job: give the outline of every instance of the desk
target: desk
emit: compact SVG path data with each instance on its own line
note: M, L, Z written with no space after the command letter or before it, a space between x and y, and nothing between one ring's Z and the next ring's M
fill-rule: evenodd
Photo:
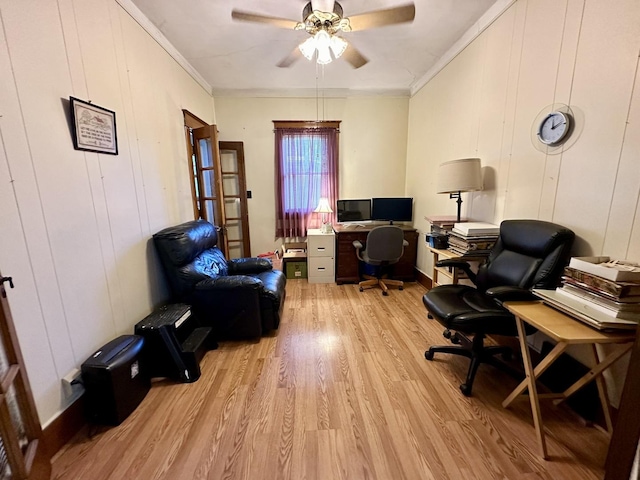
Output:
M452 284L457 284L459 279L461 278L459 269L451 267L437 267L436 265L439 260L452 259L472 262L476 261L481 262L485 260L488 256L476 256L468 255L462 256L456 253L446 249L437 249L427 245L427 249L432 253L433 257L432 282L432 287L442 284L438 280L439 274L449 278Z
M635 332L614 333L598 331L575 319L540 302L505 302L504 305L516 318L519 340L523 358L526 377L502 403L505 408L518 398L525 397L522 393L528 389L534 423L543 458L547 459L547 453L539 404L539 399L555 399L564 400L591 381L595 380L602 405L607 428L611 433L612 427L606 388L601 376L602 372L630 350L635 336ZM569 346L578 344L590 344L595 366L581 378L563 392L556 394L538 394L535 381ZM534 326L557 342L551 352L533 369L524 327L524 322ZM602 359L596 348L596 344L617 344L629 343Z
M359 261L357 257L356 250L353 245L353 241L358 240L365 246L367 235L376 225L357 226L353 225L338 225L333 227L336 233L336 260L335 279L337 284L348 283L356 283L360 281L359 268ZM418 234L415 228L407 226L396 225L404 230L404 239L410 244L404 249L404 254L398 263L394 265L393 274L393 278L405 281L411 281L415 280L415 267L417 255L417 250Z

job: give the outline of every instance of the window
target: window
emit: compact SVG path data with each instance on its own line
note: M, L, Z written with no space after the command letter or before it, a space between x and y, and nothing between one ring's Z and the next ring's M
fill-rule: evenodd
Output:
M276 237L306 236L306 229L319 226L319 219L313 213L321 197L327 197L331 205L335 205L337 197L338 173L338 131L339 122L275 122L276 131Z

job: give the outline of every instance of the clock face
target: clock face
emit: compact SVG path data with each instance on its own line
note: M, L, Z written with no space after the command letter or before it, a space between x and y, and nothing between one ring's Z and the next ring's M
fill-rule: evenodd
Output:
M548 114L542 121L539 126L537 134L539 141L547 145L558 145L566 138L570 128L570 117L563 113L557 111Z

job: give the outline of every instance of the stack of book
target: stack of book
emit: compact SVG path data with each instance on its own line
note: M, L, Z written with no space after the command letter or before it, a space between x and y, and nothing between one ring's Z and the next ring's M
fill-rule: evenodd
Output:
M597 317L611 324L632 322L636 323L640 322L640 267L627 266L620 269L615 269L615 263L611 263L608 257L584 257L582 258L572 258L570 264L565 269L561 287L558 287L557 292L568 301L581 305L584 311L598 312ZM599 262L603 258L608 259Z
M455 224L457 220L457 216L425 216L425 219L430 222L431 228L430 227L431 233L447 234L451 231Z
M447 249L461 256L473 256L477 257L488 256L490 251L494 247L499 235L499 227L492 224L480 222L468 222L464 223L455 223L449 234L448 242L450 247Z

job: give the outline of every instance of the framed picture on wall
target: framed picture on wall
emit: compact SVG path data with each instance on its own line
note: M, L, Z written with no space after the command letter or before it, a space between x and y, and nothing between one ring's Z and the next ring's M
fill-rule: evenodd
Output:
M81 150L116 155L118 154L117 136L116 127L115 112L92 104L81 100L74 97L70 97L73 142L75 150Z

